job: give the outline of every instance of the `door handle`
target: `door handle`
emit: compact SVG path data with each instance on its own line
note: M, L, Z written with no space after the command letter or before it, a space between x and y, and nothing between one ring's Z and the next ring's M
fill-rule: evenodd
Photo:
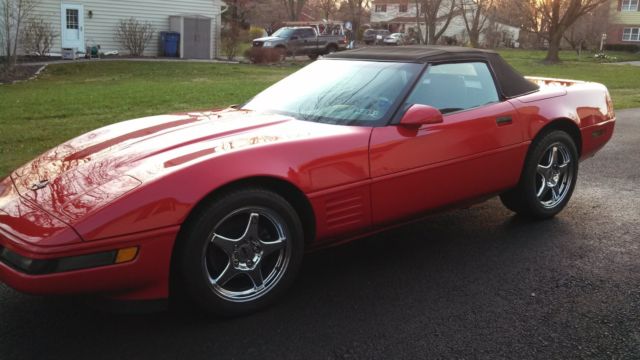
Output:
M500 126L508 125L513 123L512 117L510 116L504 116L502 117L498 117L496 120L497 125Z

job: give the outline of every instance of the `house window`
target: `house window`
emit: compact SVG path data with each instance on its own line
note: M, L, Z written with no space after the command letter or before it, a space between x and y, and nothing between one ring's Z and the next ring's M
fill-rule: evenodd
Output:
M78 29L78 25L79 21L78 19L79 11L76 9L66 9L66 28L69 29Z
M399 12L402 13L407 13L408 11L408 5L406 4L400 4L399 7Z
M624 28L623 33L622 40L625 41L640 41L640 28Z
M623 0L622 3L621 11L638 11L639 0Z
M387 5L385 4L377 4L379 5L375 5L375 12L386 12L387 10Z

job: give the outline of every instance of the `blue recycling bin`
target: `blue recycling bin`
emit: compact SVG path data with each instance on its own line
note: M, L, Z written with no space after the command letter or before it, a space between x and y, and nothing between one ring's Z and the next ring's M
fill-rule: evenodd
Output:
M166 57L179 57L180 32L170 32L166 31L164 32L160 32L160 55Z

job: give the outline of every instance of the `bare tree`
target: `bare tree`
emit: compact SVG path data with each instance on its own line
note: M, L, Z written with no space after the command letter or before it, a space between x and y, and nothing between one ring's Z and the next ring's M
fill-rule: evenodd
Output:
M52 24L39 17L34 17L27 22L21 37L21 44L24 51L28 54L34 54L38 56L45 56L49 55L54 40L58 35L53 29Z
M362 22L362 18L365 13L366 9L369 5L369 0L347 0L342 4L346 6L348 11L349 17L351 21L354 34L359 34L360 26Z
M142 22L132 17L132 18L120 20L120 21L116 27L115 32L116 39L127 49L132 56L142 56L147 45L154 33L154 28L150 22Z
M286 10L289 20L294 21L298 20L306 2L306 0L281 0Z
M427 45L437 43L438 40L447 29L451 21L456 14L456 0L422 0L422 7L420 11L423 13L424 21L426 25L427 33L425 37ZM438 28L438 25L443 22L445 22Z
M232 23L241 27L248 28L250 23L249 19L255 10L258 5L259 1L241 0L228 0L224 2L228 5L228 10L224 12L222 16L223 20L226 24ZM272 6L275 4L271 4Z
M315 0L310 4L321 11L321 15L323 19L330 20L332 16L336 12L337 8L337 0Z
M3 48L5 53L5 61L4 70L7 74L12 71L17 61L17 55L18 47L22 26L32 14L37 4L37 0L0 0L0 44Z
M581 17L592 12L599 6L608 2L608 0L528 0L522 3L524 7L522 10L527 12L529 19L529 23L532 29L548 41L548 49L547 54L544 60L545 63L556 63L560 61L559 52L562 39L565 32Z
M480 41L479 43L481 33L485 30L489 16L489 12L492 11L494 4L494 0L460 0L458 7L461 13L469 39L471 46L475 48L480 47Z
M420 0L415 0L416 16L416 23L417 27L416 42L417 44L421 44L424 42L423 39L421 27L420 13L419 8L420 10Z
M579 19L564 33L563 37L572 48L574 50L580 55L582 49L587 48L596 48L599 46L602 34L606 33L607 29L609 14L609 8L608 4L603 4L590 13L587 14Z

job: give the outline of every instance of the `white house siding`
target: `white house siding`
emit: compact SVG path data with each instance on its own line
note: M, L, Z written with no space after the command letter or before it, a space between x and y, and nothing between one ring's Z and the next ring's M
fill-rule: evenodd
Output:
M199 15L213 18L212 33L214 55L217 55L219 36L220 18L222 2L218 0L84 0L69 1L52 0L40 0L34 14L50 22L58 35L52 47L52 53L59 53L61 49L61 4L73 4L84 5L84 26L85 42L86 46L100 45L102 52L117 50L121 54L127 54L127 52L115 38L114 33L115 28L121 19L126 19L133 17L141 21L148 21L154 26L154 34L143 54L150 57L158 54L159 31L169 31L169 16L176 15ZM93 13L89 18L89 11Z
M387 8L385 12L375 12L375 5L372 6L370 23L375 23L388 22L391 20L398 17L416 17L416 6L415 2L411 3L406 3L407 7L407 12L400 12L400 4L387 4Z
M415 1L401 2L407 5L407 12L400 12L400 2L396 3L390 3L389 0L376 1L374 0L372 6L371 18L370 20L372 24L381 23L392 23L392 19L401 18L407 19L412 18L410 22L402 21L405 25L405 29L411 28L415 28L416 24L414 20L416 16L416 6ZM443 35L449 37L455 37L459 44L463 44L468 41L468 37L464 20L461 14L453 17ZM519 38L519 28L503 24L496 24L497 28L500 32L507 33L511 39L516 40ZM451 2L443 1L439 12L439 16L444 16L450 9ZM375 4L386 4L386 11L382 12L376 12ZM426 34L427 29L424 23L424 16L420 15L422 35ZM446 22L441 20L436 27L436 31L439 31L442 25ZM480 36L480 43L484 43L485 39L483 32Z

